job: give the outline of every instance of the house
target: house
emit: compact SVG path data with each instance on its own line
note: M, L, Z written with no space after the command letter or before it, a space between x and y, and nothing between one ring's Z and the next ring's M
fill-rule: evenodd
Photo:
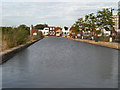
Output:
M101 30L103 29L99 28L96 28L94 31L94 36L96 36L100 37L104 34L103 33Z
M103 34L103 36L110 36L111 32L112 31L106 31L105 29L101 29L101 31Z
M75 32L73 35L73 30L72 32L73 27L71 27L69 31L69 36L71 37L75 36Z
M50 28L49 26L49 36L56 36L56 28L51 26Z
M38 34L38 30L36 30L32 27L34 26L32 24L30 27L30 37L34 35L37 35Z
M90 36L90 31L83 31L82 30L83 36Z
M82 38L83 32L81 31L79 31L75 33L76 38Z
M39 30L37 31L41 31L44 36L48 36L49 32L49 28L47 27L46 26L43 30Z
M58 26L56 29L56 36L58 37L62 36L62 31Z
M78 38L82 38L83 32L82 33L82 28L80 27L78 32L75 33L71 30L73 30L73 27L71 27L69 31L69 36L72 38L76 38L74 37Z
M97 29L94 29L90 31L90 36L95 36L96 32L95 34L96 30Z
M69 37L69 28L65 26L65 27L62 28L62 36L65 37Z

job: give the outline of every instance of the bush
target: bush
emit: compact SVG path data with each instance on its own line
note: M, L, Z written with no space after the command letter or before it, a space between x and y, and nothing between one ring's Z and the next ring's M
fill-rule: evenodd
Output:
M105 37L103 36L97 38L99 39L97 40L102 41L109 42L109 38L111 37L107 36Z
M29 33L27 32L30 32L26 30L21 28L20 30L20 28L6 27L2 27L2 50L3 50L17 46L23 44L27 42L29 38Z
M37 40L38 39L43 38L43 35L41 31L39 31L37 35L33 36L33 40Z

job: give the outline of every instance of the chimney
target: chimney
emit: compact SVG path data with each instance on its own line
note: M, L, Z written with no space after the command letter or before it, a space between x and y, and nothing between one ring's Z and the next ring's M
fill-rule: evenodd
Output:
M31 25L30 28L30 37L34 34L32 33L33 31L33 25Z

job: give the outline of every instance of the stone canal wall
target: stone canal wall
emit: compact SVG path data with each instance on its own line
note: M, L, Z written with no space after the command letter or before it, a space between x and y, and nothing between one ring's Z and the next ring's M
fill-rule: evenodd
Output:
M25 44L20 45L16 47L14 47L10 49L8 49L2 52L0 52L0 64L4 63L5 62L11 58L17 53L22 50L28 47L36 42L40 40L39 38L38 40L34 40L29 42Z
M115 49L120 50L120 44L119 43L111 42L106 42L100 41L96 42L92 40L79 39L68 38L76 41L78 41L83 42L96 45L102 46Z
M97 45L106 47L115 49L120 50L120 43L110 42L106 42L100 41L96 42L93 40L77 39L69 38L68 38L66 39L70 39L73 40L87 43ZM64 37L45 37L48 38L66 38Z

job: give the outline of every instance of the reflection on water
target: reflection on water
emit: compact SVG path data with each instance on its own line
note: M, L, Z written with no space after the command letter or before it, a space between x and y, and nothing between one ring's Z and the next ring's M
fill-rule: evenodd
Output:
M44 38L38 42L19 53L14 57L7 62L3 64L3 87L12 88L17 88L21 87L26 88L62 88L91 88L114 88L118 87L117 82L118 84L118 76L117 78L118 72L118 50L116 50L108 48L98 46L84 43L70 40L69 39L53 38Z

